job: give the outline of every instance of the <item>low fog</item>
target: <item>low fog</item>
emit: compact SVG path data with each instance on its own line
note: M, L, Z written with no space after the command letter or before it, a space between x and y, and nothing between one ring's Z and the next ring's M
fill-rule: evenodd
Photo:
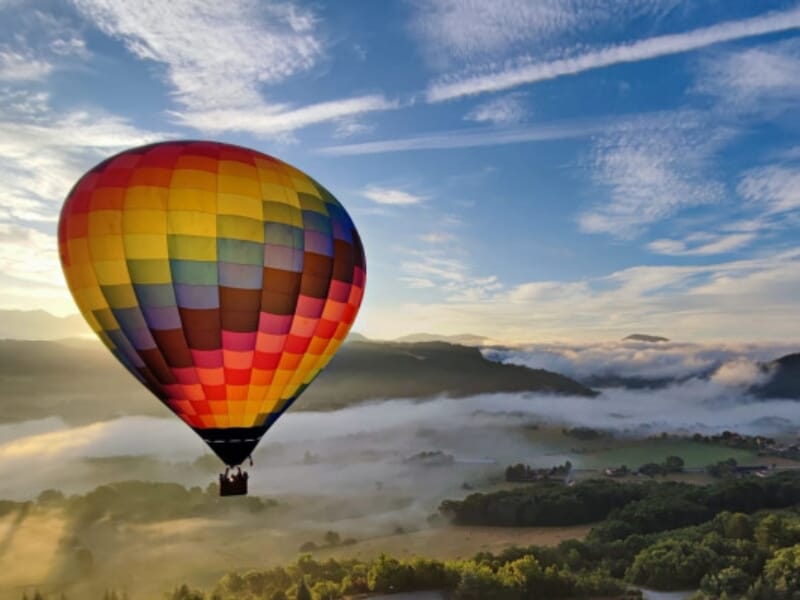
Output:
M483 487L499 477L507 464L522 462L543 467L560 464L569 458L578 468L585 459L573 450L577 440L560 434L563 427L580 426L607 429L620 438L645 437L662 433L716 433L726 429L782 437L796 437L800 418L800 402L789 400L763 400L750 397L748 388L770 376L757 363L788 353L792 348L758 346L718 347L672 344L627 343L586 346L550 346L508 351L486 350L491 359L551 369L583 379L599 373L672 380L657 389L605 388L595 398L526 393L476 395L464 398L398 399L362 404L331 412L288 412L267 434L255 453L250 482L252 493L290 501L301 497L306 510L300 517L319 524L335 520L344 531L350 519L384 528L388 524L422 524L443 498L464 496L466 489ZM72 427L56 417L0 426L0 498L22 499L35 497L42 489L57 488L69 492L83 492L99 484L128 479L149 479L205 486L216 479L218 460L195 461L209 452L200 439L177 418L137 416ZM405 460L422 451L441 451L454 458L454 464L439 465Z
M552 436L539 435L548 425L605 428L623 436L642 437L662 432L709 433L730 429L752 434L791 435L800 423L800 402L788 400L755 401L744 394L740 370L727 366L709 380L693 379L657 390L606 389L595 398L530 394L490 394L458 399L438 398L425 401L391 400L329 412L289 412L268 432L255 454L251 480L254 493L272 496L299 494L324 496L349 495L380 491L411 498L426 511L435 498L458 492L464 482L479 482L508 463L521 461L544 466L558 464L569 458L579 466L581 457L569 456L567 437L562 447L553 444ZM127 417L73 429L55 419L0 427L0 498L27 497L48 486L77 491L98 474L95 459L106 457L151 456L176 468L163 470L162 477L200 486L213 480L214 472L185 468L208 450L194 433L176 419ZM455 456L455 464L444 468L403 462L417 452L439 450ZM136 474L105 469L101 475L112 480L129 478Z
M686 379L691 377L708 376L726 366L728 374L732 371L748 373L752 383L756 383L756 363L765 363L799 350L799 345L777 344L722 344L718 345L669 342L650 342L620 341L583 345L561 344L533 344L523 348L507 350L488 349L483 352L488 358L503 362L554 371L582 381L597 377L611 376L652 380L673 379Z

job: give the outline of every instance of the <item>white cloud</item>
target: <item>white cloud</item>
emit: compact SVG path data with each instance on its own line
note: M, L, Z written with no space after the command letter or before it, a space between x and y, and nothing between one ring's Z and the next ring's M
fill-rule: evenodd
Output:
M362 192L363 196L379 204L390 205L409 205L418 204L427 198L424 196L410 193L403 190L371 185L365 188Z
M800 291L800 248L779 253L760 255L749 259L690 266L641 266L624 269L598 278L561 281L532 281L512 287L499 287L477 299L430 296L427 302L410 303L382 311L382 307L369 307L375 330L364 331L369 337L390 338L425 329L444 334L457 334L467 331L510 343L537 340L598 340L623 337L633 332L654 332L673 339L696 340L786 340L796 344L797 332L786 324L796 321ZM434 279L429 268L426 273L417 270L419 276Z
M631 237L638 234L648 225L671 216L687 207L713 203L723 197L723 185L707 176L706 169L710 158L732 133L720 127L710 132L702 115L680 111L649 124L645 124L646 118L618 134L605 135L597 144L593 164L593 175L596 183L609 189L610 197L609 202L597 203L577 216L582 231L593 233L608 233L618 237Z
M754 385L762 385L768 381L774 375L771 371L760 368L760 365L746 358L741 357L731 361L727 362L721 365L711 376L711 381L729 387L734 387L747 388Z
M695 91L716 97L720 108L741 112L773 113L785 109L795 109L800 95L800 44L796 39L712 56L702 62Z
M52 64L44 60L36 58L30 54L10 48L6 47L0 47L0 81L7 82L34 81L44 79L49 75L53 68Z
M440 232L432 232L418 236L422 241L433 244L440 244L452 241L456 238L453 234L446 232Z
M774 214L783 213L800 209L800 168L782 165L772 165L751 170L745 174L737 187L738 193L747 200L757 205L763 206L767 214Z
M755 233L735 233L726 235L710 234L695 234L687 236L684 240L668 239L659 239L649 243L647 247L655 253L674 256L700 256L718 254L734 251L746 246L757 237Z
M261 84L281 81L293 74L311 68L320 57L323 50L316 27L317 18L310 10L302 9L290 2L256 3L245 0L200 4L187 0L164 2L149 0L134 3L111 0L74 0L77 8L107 34L123 41L128 49L139 58L155 61L166 65L166 76L181 104L196 110L208 110L246 106L260 103L259 88Z
M558 122L552 124L526 128L512 128L504 129L488 128L483 130L465 129L401 138L323 147L317 151L323 155L340 156L423 150L439 150L513 144L586 137L596 134L605 133L627 127L624 116L615 118L580 119Z
M363 113L395 109L400 105L396 102L388 100L381 95L369 95L313 104L297 108L292 108L281 105L261 105L253 107L196 111L175 111L175 116L181 124L210 132L235 131L246 131L258 134L271 134L288 132L311 125L328 121L337 121Z
M0 272L6 277L11 277L23 282L32 282L56 287L65 285L58 258L58 245L54 235L44 233L36 229L0 222Z
M0 208L0 221L56 221L60 205L70 188L84 171L113 151L154 141L164 135L138 130L120 117L94 112L77 111L59 114L49 111L45 98L37 94L26 101L23 95L5 96L12 101L5 105L0 120L0 176L4 183L4 195ZM23 108L22 112L11 112L15 105Z
M482 123L488 122L494 124L514 124L519 123L525 120L528 113L527 109L518 94L510 94L490 101L477 106L466 115L465 119L471 121Z
M80 111L57 113L49 107L47 94L19 92L0 93L0 178L3 182L3 195L0 202L0 285L3 290L2 306L29 307L32 298L58 312L72 306L67 293L57 255L57 243L53 233L62 203L71 187L86 170L112 152L154 141L165 135L136 129L124 119L98 111L92 113Z
M496 276L476 276L462 255L466 254L461 247L455 246L448 248L429 248L425 250L405 250L405 256L400 265L400 269L404 276L400 278L414 288L436 288L436 297L445 299L449 302L475 302L490 297L503 287Z
M666 380L684 380L696 377L706 377L722 385L736 387L762 382L768 377L758 367L758 363L768 362L793 351L795 346L768 344L697 344L673 341L654 343L620 340L590 344L531 344L519 349L507 350L483 350L488 357L502 362L555 371L580 380L613 376L646 380L654 382Z
M657 36L628 43L596 49L570 57L557 59L547 62L537 62L531 57L523 57L517 65L492 69L486 74L457 76L438 81L428 87L427 98L429 102L438 102L481 93L501 91L519 86L623 63L643 61L663 56L687 52L719 43L796 29L800 26L800 7L737 21L730 21L682 33Z
M419 0L415 3L416 17L412 25L415 32L421 39L435 60L440 62L452 57L463 59L481 55L500 54L512 46L536 38L549 37L576 25L579 18L577 13L560 0L541 0L535 3L522 0L496 0L492 2L482 2L478 0Z
M12 6L0 6L0 20L8 31L12 32L0 46L0 82L15 84L26 82L42 82L58 67L66 63L73 57L84 59L89 56L84 41L78 30L68 21L38 10L19 10Z
M500 57L510 51L521 48L527 48L575 34L594 30L601 26L612 25L646 15L658 15L676 4L676 0L495 0L488 2L477 0L414 0L415 15L411 29L421 41L429 57L436 65L443 66L450 62Z
M346 116L339 119L335 123L335 130L334 135L338 138L347 138L359 135L373 131L374 127L361 121L357 118L353 116Z
M155 0L133 3L110 0L74 0L77 7L105 33L123 41L130 52L139 58L164 64L166 71L166 78L181 109L172 113L180 124L209 132L244 131L264 135L287 132L310 125L372 111L396 108L397 104L379 95L365 95L296 107L285 103L267 102L262 94L262 87L276 84L313 67L324 57L323 35L319 28L319 19L312 10L289 1L262 3L245 0L200 5L188 0L180 0L166 3Z

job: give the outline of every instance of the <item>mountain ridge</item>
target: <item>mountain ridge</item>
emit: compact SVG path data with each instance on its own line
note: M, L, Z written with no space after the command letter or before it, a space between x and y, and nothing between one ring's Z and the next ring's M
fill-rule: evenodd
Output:
M406 343L352 341L342 345L333 360L304 394L293 410L334 410L369 401L397 398L424 399L438 396L463 397L484 393L525 392L594 396L593 390L567 377L547 371L497 363L486 359L477 348L440 342ZM0 422L13 422L57 416L73 425L132 415L165 416L172 414L137 382L99 342L92 344L82 341L0 340L0 383L7 398L0 416Z

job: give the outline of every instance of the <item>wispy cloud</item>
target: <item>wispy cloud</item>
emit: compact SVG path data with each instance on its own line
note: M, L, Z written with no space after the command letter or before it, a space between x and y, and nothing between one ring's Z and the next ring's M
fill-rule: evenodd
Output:
M584 137L616 130L626 127L625 117L610 117L597 119L580 119L557 122L552 124L525 128L502 129L490 128L481 130L471 129L454 130L409 137L323 147L318 150L319 154L340 156L423 150L439 150L546 141Z
M687 207L712 203L722 199L723 185L705 173L712 154L727 140L731 133L722 127L709 131L702 115L684 111L678 111L648 124L651 119L643 118L624 131L604 136L597 144L593 164L593 176L597 183L610 191L609 201L597 203L577 216L582 231L593 233L607 233L620 237L631 237L640 233L646 226L670 216Z
M29 227L0 222L0 272L7 277L11 277L23 282L32 282L56 287L64 282L57 256L57 243L54 236Z
M0 221L56 221L58 214L58 207L75 181L83 172L110 152L154 141L164 135L137 129L125 119L97 111L91 113L83 111L60 113L50 110L42 94L35 94L26 101L24 95L5 96L12 101L4 105L0 119L0 176L4 183L4 195L0 211ZM22 112L13 111L14 106L20 107Z
M410 205L417 204L425 200L425 196L414 194L403 190L372 185L369 185L362 191L362 195L370 200L379 204L388 205Z
M452 241L456 238L454 235L448 232L441 232L437 231L421 235L419 237L423 242L434 244L440 244Z
M260 102L259 85L281 81L298 72L311 68L322 55L323 48L316 28L317 18L310 10L302 9L290 2L252 3L244 0L200 5L188 0L181 0L165 3L154 0L132 3L109 0L74 0L75 5L105 33L122 41L135 56L165 65L167 78L179 103L196 110L208 110L252 105Z
M69 304L57 255L57 242L51 232L58 217L61 204L72 185L86 170L111 152L154 141L165 134L139 130L123 118L97 111L90 112L76 111L60 113L51 108L46 94L20 92L0 94L0 178L3 182L3 194L0 211L0 284L4 290L2 306L29 306L31 297L43 298L50 309L62 309Z
M756 112L770 115L785 109L796 109L800 91L800 42L795 39L746 49L713 55L703 59L694 91L712 96L717 100L719 109L738 112Z
M288 132L321 122L336 121L364 113L394 109L398 107L399 103L388 100L381 95L369 95L308 105L300 108L289 108L282 106L269 106L211 110L195 112L185 111L178 111L174 113L179 123L208 132L237 131L246 131L259 134L268 134Z
M688 343L681 341L662 342L657 344L625 340L589 344L533 344L519 350L499 351L485 351L490 357L509 363L550 370L583 380L598 376L617 376L629 378L639 378L652 381L666 379L681 380L701 376L708 376L718 383L732 387L752 384L763 380L765 374L757 370L757 363L771 361L794 350L791 345L731 344L716 344L712 345Z
M105 33L122 41L136 57L165 65L165 76L176 101L183 107L172 114L182 124L208 132L243 131L264 134L287 132L313 124L377 110L395 109L396 105L379 95L366 95L329 101L298 107L283 103L269 102L262 96L262 87L276 84L313 67L324 57L324 36L319 27L319 17L311 10L289 1L270 3L255 3L244 0L200 5L186 0L166 3L150 0L133 4L106 0L74 0L77 7Z
M784 213L800 209L800 166L780 164L757 168L746 173L737 187L737 191L742 197L756 205L762 206L767 214L775 214Z
M623 44L596 49L575 56L544 62L536 62L530 57L520 59L520 64L478 75L469 75L447 78L430 85L427 91L428 102L438 102L466 96L509 89L519 86L623 63L636 62L686 52L720 43L800 28L800 7L789 10L741 20L725 22L677 34L663 35Z
M514 124L522 122L526 119L528 112L522 98L519 94L510 94L478 105L465 116L466 120L482 123L503 124Z
M475 302L488 297L503 287L496 276L477 277L463 258L442 250L436 251L409 250L400 265L401 270L405 275L400 279L407 282L412 287L436 288L443 297L452 302Z
M88 55L84 40L79 31L68 21L37 10L21 10L17 7L0 5L0 20L8 34L0 46L0 82L11 84L38 82L45 80L59 65L67 63L69 58L76 57L84 60Z
M443 302L431 296L430 301L403 305L401 312L394 308L383 320L383 330L366 332L373 337L392 337L419 330L434 330L445 334L470 332L509 342L522 342L534 340L598 340L623 337L635 331L657 332L673 339L696 340L783 340L796 343L796 333L785 326L796 318L795 300L800 289L800 248L745 259L690 266L639 266L616 271L597 278L557 281L536 281L499 289L476 299L461 299L455 295ZM371 307L373 313L380 314L381 307Z
M489 2L478 0L412 0L415 11L412 30L421 42L427 55L435 66L444 66L451 61L468 61L502 56L510 51L526 48L608 25L612 25L647 15L658 16L675 5L677 0L535 0L496 0Z
M8 82L31 81L39 80L44 78L52 71L53 65L44 60L38 59L30 54L10 48L6 47L0 47L0 81Z
M647 245L648 249L659 254L674 256L703 256L726 253L739 249L751 243L758 236L754 233L737 233L724 235L696 233L688 236L684 239L661 239L655 240Z

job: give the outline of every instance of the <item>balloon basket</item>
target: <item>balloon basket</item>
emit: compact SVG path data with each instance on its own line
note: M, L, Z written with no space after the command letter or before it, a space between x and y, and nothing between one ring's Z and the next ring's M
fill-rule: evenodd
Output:
M247 495L248 491L248 477L246 472L239 471L231 476L230 477L227 472L220 475L219 482L219 491L221 497L230 496L236 496Z

